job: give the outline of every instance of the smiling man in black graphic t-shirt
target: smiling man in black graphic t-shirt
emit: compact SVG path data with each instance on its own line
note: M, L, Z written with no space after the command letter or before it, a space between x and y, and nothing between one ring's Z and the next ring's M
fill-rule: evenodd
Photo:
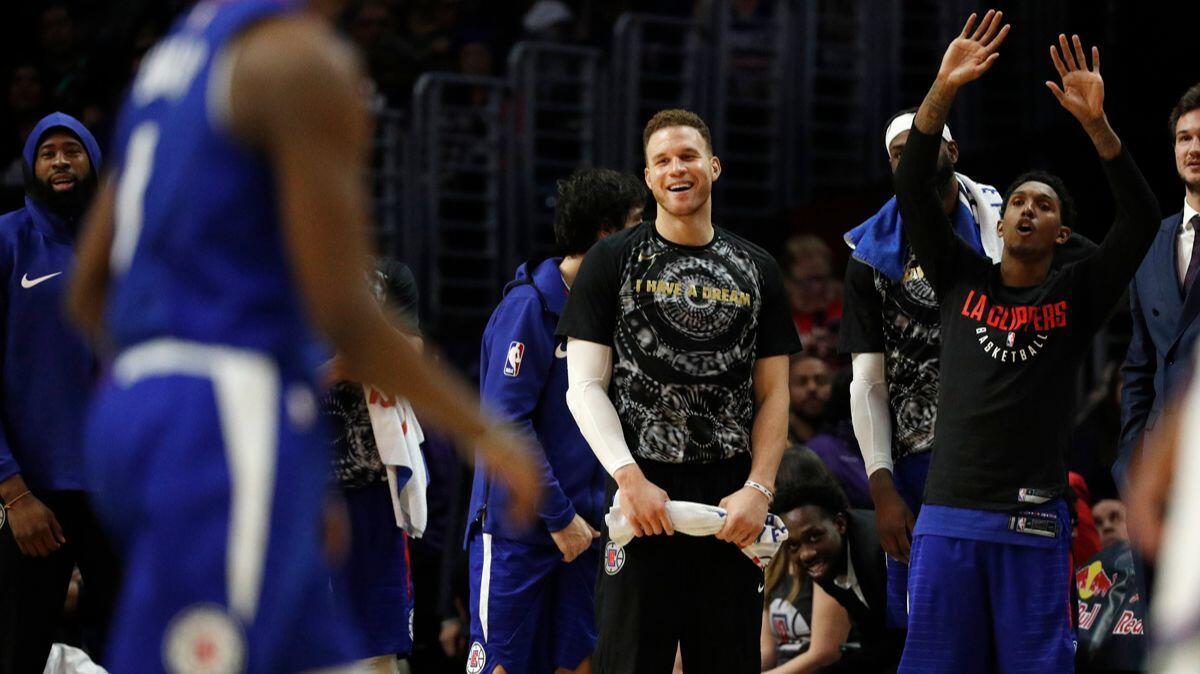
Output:
M1071 532L1064 495L1067 479L1065 460L1075 403L1074 384L1089 341L1116 303L1152 241L1159 218L1157 204L1142 175L1106 119L1098 50L1093 48L1090 68L1078 35L1071 49L1064 35L1050 52L1063 84L1046 83L1062 106L1080 122L1099 154L1116 204L1116 221L1094 254L1057 269L1051 267L1055 249L1070 237L1071 202L1060 180L1046 173L1028 173L1018 178L1005 194L999 230L1005 245L999 265L981 256L955 236L934 187L940 131L959 87L981 76L994 63L1009 26L1001 27L1001 14L989 11L973 33L974 14L946 51L937 78L918 111L894 180L906 232L939 301L942 335L939 405L925 499L915 527L911 557L908 637L899 672L1072 671L1075 635L1070 623L1068 554Z
M757 672L762 573L739 549L753 542L763 528L779 460L786 443L788 355L801 347L788 311L780 271L769 253L711 223L711 185L721 173L705 123L693 113L669 109L656 114L645 128L646 180L658 203L656 220L611 236L591 248L574 283L558 332L568 338L568 402L584 436L620 490L618 501L639 536L623 548L609 540L596 596L599 637L592 665L599 673L670 672L678 643L689 674ZM728 511L723 529L714 537L676 536L665 506L668 499L716 504Z

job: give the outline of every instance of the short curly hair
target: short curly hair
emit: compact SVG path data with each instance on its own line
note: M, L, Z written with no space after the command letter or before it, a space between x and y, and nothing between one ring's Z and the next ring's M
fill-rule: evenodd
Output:
M1074 229L1076 213L1074 201L1061 178L1053 174L1039 170L1031 170L1020 175L1012 182L1004 192L1000 212L1001 219L1004 216L1010 197L1015 190L1025 183L1033 181L1044 183L1053 189L1058 198L1061 216L1061 225Z
M704 140L710 155L714 154L711 133L703 119L696 113L682 109L665 109L654 114L646 123L643 133L643 151L647 147L650 137L661 129L680 126L693 128L697 130Z
M812 450L802 446L786 449L777 474L777 490L772 510L781 515L801 507L812 505L820 508L832 518L840 513L847 513L850 508L849 502L837 480L831 475L821 460Z
M1200 109L1200 84L1196 84L1187 89L1173 108L1169 116L1169 132L1173 144L1174 142L1178 121L1184 115L1196 109Z
M565 256L582 255L595 243L601 233L616 231L622 228L632 208L645 206L648 192L642 181L631 175L604 168L580 169L568 177L558 181L554 225L555 240L560 254Z

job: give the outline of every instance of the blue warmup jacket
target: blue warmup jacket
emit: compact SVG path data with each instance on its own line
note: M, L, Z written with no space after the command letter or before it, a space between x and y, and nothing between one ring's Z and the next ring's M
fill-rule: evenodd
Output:
M515 279L506 286L503 299L492 314L481 341L480 386L482 404L532 438L542 477L543 490L537 526L523 530L508 522L508 495L502 483L488 477L480 460L476 463L467 530L468 541L475 524L482 521L483 532L526 543L554 545L549 533L566 527L577 513L599 530L604 508L604 472L567 407L565 395L568 386L565 344L553 336L567 299L567 289L558 268L561 258L550 258L537 265L530 278L527 263L518 268Z
M27 195L25 208L0 216L0 278L4 283L0 305L0 482L19 472L31 489L75 490L84 488L80 433L85 407L95 374L95 358L84 340L68 323L63 310L63 295L74 264L74 243L78 222L66 222ZM48 130L63 127L75 134L87 149L93 172L100 171L101 155L95 138L79 121L63 113L52 113L39 122L27 139L22 156L31 171L37 146Z

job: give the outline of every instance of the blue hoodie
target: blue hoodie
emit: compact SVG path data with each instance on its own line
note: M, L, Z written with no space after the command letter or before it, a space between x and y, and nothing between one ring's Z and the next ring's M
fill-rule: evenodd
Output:
M5 283L0 301L0 482L19 472L31 490L75 490L84 488L80 437L85 405L95 376L95 358L83 339L68 323L64 315L62 295L74 265L74 242L77 223L67 222L27 195L24 208L0 216L0 279ZM42 119L27 139L22 157L32 172L37 146L49 129L66 128L79 138L88 153L94 174L100 171L101 153L94 137L79 121L63 113L53 113Z
M599 530L604 507L604 472L569 411L565 397L568 384L565 345L553 335L569 294L558 267L561 258L549 258L535 267L531 278L526 264L521 265L485 329L481 348L480 387L482 404L532 438L542 478L543 490L538 525L524 530L508 522L508 495L500 481L488 478L481 461L476 464L468 521L475 524L482 517L483 532L531 544L554 545L549 532L564 529L577 513ZM467 541L475 527L468 526Z

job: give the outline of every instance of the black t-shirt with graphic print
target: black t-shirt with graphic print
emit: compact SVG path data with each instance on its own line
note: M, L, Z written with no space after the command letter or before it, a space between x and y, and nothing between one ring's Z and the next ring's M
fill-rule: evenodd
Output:
M715 228L713 239L705 246L685 246L666 241L650 221L603 239L588 252L576 278L557 330L557 334L613 347L613 374L609 393L622 423L626 441L635 459L671 463L706 463L749 453L754 412L752 373L756 359L794 353L802 348L789 312L778 264L765 250L721 228Z
M896 178L897 194L910 243L939 300L942 326L941 383L933 452L925 497L925 503L992 510L1008 510L1057 498L1064 493L1067 479L1066 459L1076 400L1076 378L1090 339L1120 297L1156 234L1159 218L1156 200L1126 149L1103 166L1116 202L1116 220L1100 247L1084 260L1052 270L1041 284L1030 287L1005 287L998 267L954 236L933 186L939 137L912 129Z
M861 261L850 258L845 275L843 313L838 350L843 353L884 353L885 371L892 424L892 459L896 461L931 450L937 407L941 335L940 314L937 298L910 251L903 276L899 281L893 281Z
M362 385L356 382L340 381L332 385L322 400L319 408L332 426L332 465L334 477L342 488L360 488L386 481L386 470L378 451Z

